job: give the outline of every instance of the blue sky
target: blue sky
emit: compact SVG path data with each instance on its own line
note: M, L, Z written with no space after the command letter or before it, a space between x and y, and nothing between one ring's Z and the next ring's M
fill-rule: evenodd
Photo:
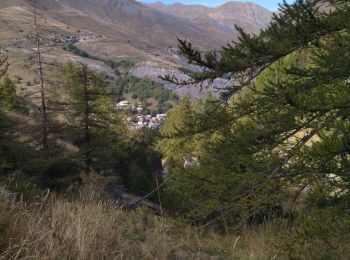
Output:
M156 2L159 1L168 4L176 2L179 2L185 4L200 4L208 6L217 6L222 4L226 2L228 2L228 0L179 0L141 0L141 2L150 3ZM282 2L284 0L250 0L244 1L246 0L241 0L241 2L253 2L262 6L263 6L268 9L273 10L277 10L278 6L278 3ZM288 0L289 3L293 2L292 0Z

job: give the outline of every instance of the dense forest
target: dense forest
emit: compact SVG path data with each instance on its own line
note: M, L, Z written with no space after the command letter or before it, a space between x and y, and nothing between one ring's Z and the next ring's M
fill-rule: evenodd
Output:
M293 4L282 3L271 24L257 35L248 34L238 27L240 38L219 51L201 52L185 40L179 40L179 49L188 62L202 68L201 72L186 71L190 79L185 82L169 75L164 80L183 85L221 78L233 79L234 83L221 91L219 96L209 93L206 99L194 101L188 95L181 99L158 84L124 75L111 82L85 65L69 62L52 64L48 68L41 60L39 46L37 50L37 62L40 86L38 101L17 94L15 82L8 77L8 62L5 54L0 57L0 178L0 259L274 259L349 259L350 248L350 0L298 0ZM130 130L125 119L125 112L115 105L128 92L142 103L153 97L158 103L158 112L169 111L159 130L148 129ZM72 45L68 45L69 51L81 51Z

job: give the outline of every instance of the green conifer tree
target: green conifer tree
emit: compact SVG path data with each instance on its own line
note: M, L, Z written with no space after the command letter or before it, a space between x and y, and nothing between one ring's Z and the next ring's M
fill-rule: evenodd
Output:
M232 45L224 46L220 52L201 53L186 41L179 41L181 51L191 62L204 68L202 73L188 72L192 83L219 77L233 78L235 83L222 92L221 98L226 103L231 103L232 108L228 117L231 121L223 137L225 141L218 146L207 145L205 149L209 154L208 163L217 154L221 154L216 163L212 163L205 168L211 177L223 170L224 180L217 190L231 190L236 194L242 194L236 202L230 201L231 207L236 209L246 205L246 217L264 207L271 208L278 202L287 202L292 205L300 195L313 198L303 205L312 208L320 206L341 209L342 217L346 215L350 208L347 202L349 186L348 170L350 154L348 148L348 117L350 65L349 60L350 10L349 1L299 0L291 5L284 3L270 25L258 35L251 35L238 28L240 35L239 40ZM216 192L209 191L206 201L217 199ZM211 132L217 131L222 125L213 125ZM231 186L237 176L243 178ZM176 83L182 83L171 77L166 78ZM220 200L222 204L228 198L224 195ZM200 187L204 190L211 186L207 185ZM199 184L192 182L193 187ZM284 199L287 194L290 200ZM196 170L190 170L192 175ZM205 176L204 172L198 176ZM198 130L195 125L192 129Z
M71 63L66 63L63 68L64 76L64 87L66 94L61 97L61 101L64 105L64 114L66 118L66 123L69 127L72 136L70 137L74 144L79 148L84 168L87 173L93 169L106 168L112 166L113 162L116 158L116 154L121 148L119 147L127 134L126 126L121 117L121 113L117 108L112 96L108 94L106 86L101 76L90 70L85 65L77 66Z

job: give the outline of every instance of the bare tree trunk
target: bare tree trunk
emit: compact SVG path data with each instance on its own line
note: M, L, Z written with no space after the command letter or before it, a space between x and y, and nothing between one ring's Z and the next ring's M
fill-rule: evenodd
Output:
M85 146L86 144L85 153L85 166L86 174L88 174L90 170L92 160L91 157L91 141L90 128L89 130L90 124L90 120L89 115L90 117L89 100L89 88L88 90L89 84L88 73L88 69L86 65L83 66L83 70L84 98L84 126Z
M47 109L46 104L45 89L44 82L43 69L43 65L41 53L41 40L39 32L38 20L37 5L37 0L31 0L30 3L31 4L33 9L34 25L35 33L36 49L37 63L37 67L39 75L40 86L41 100L41 106L40 110L42 122L42 142L43 150L48 151L48 126Z

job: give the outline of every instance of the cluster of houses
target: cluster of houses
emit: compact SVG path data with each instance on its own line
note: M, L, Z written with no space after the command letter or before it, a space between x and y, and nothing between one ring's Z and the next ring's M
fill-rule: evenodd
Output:
M72 35L64 36L51 35L49 38L49 43L46 45L54 45L58 43L73 43L85 41L89 40L93 40L98 38L102 38L102 36L96 36L91 33L89 34L84 34L80 33L82 34L76 34Z
M125 100L124 100L117 103L117 107L120 108L131 108L132 111L138 113L142 113L143 109L141 105L139 104L135 104L131 105L129 101Z
M126 120L129 122L131 130L137 130L145 128L154 129L159 129L161 122L166 118L166 114L157 114L157 115L153 117L150 115L140 115L133 118L128 116Z
M136 116L132 116L126 117L126 119L129 123L131 129L134 130L143 129L141 128L159 129L159 127L162 121L166 118L166 114L158 114L154 116L150 115L142 115L143 109L141 105L137 104L133 104L131 105L129 101L125 100L118 102L117 104L117 108L123 109L127 108L131 108L132 111L137 113L137 115Z

